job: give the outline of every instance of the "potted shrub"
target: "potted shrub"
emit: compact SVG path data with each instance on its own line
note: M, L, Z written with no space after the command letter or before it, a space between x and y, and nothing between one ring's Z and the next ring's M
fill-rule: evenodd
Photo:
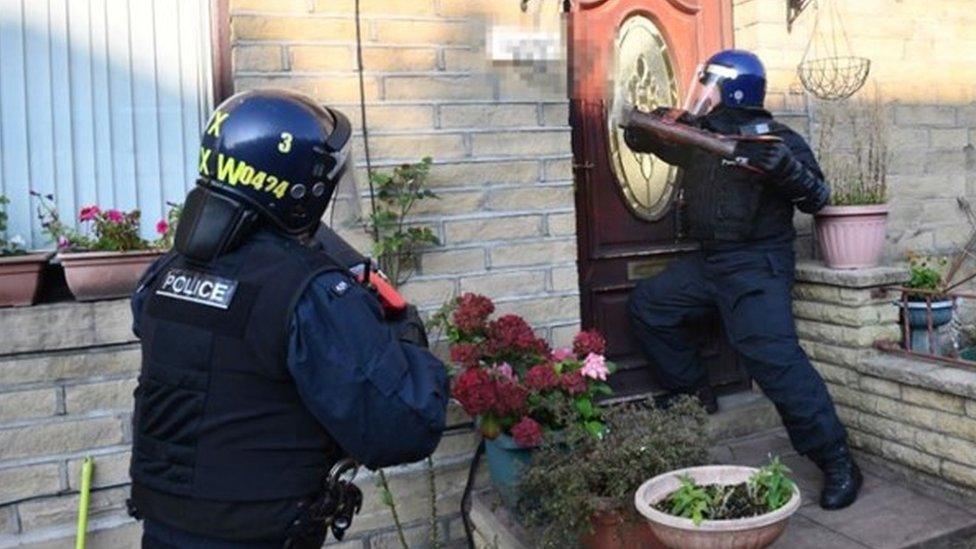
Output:
M706 414L696 400L686 396L666 410L655 408L653 400L610 406L603 412L607 427L603 439L597 439L575 429L568 430L564 441L551 441L538 450L529 469L525 472L519 487L521 515L527 524L538 529L538 545L543 547L632 548L658 548L665 547L633 507L634 493L646 479L668 471L707 463Z
M799 508L801 501L800 493L795 483L788 478L789 469L775 458L760 470L752 467L719 465L696 467L669 472L651 479L642 485L635 494L635 507L647 520L658 537L667 547L675 549L718 547L730 549L756 549L769 546L783 533L790 517Z
M905 284L904 299L897 304L901 310L901 319L903 327L907 324L910 337L906 334L903 343L908 350L943 355L954 346L950 344L944 344L938 336L938 330L952 321L955 308L955 299L947 295L946 284L944 275L948 262L945 258L933 258L909 253L909 279Z
M5 208L9 201L6 196L0 195L0 307L19 306L28 306L35 302L38 292L45 265L52 254L48 252L29 253L24 249L25 242L23 238L18 235L7 238L7 214Z
M824 102L820 109L820 129L818 141L818 157L831 191L830 203L814 216L818 246L826 266L838 269L870 268L878 265L882 257L886 236L888 208L887 203L887 168L890 157L888 144L890 132L884 107L878 94L872 100Z
M160 237L151 243L140 236L140 210L125 212L115 209L104 210L94 205L82 208L78 216L83 229L76 230L61 221L50 196L44 196L34 193L40 200L38 211L44 230L57 245L58 251L57 259L63 266L68 287L77 300L84 301L124 297L131 294L144 270L171 245L179 210L179 206L172 206L167 220L160 220L155 227Z
M524 319L516 315L506 315L489 320L496 307L488 297L467 293L447 304L435 317L435 322L445 329L450 346L451 360L457 368L452 387L452 395L473 418L486 440L486 457L492 482L505 503L511 507L516 501L515 489L521 472L531 460L532 453L548 436L557 435L570 426L577 426L594 438L603 435L604 425L596 400L599 396L613 393L606 381L614 366L604 359L605 341L596 331L582 332L575 337L573 347L552 351L545 340L536 336Z

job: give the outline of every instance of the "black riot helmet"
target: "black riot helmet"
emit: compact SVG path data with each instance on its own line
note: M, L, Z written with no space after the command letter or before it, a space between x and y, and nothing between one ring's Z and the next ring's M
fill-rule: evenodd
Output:
M276 229L290 235L309 234L316 229L341 178L351 172L349 152L352 132L350 122L341 112L321 106L308 97L286 90L255 90L235 94L216 108L205 129L201 141L198 184L208 190L240 202L253 209Z

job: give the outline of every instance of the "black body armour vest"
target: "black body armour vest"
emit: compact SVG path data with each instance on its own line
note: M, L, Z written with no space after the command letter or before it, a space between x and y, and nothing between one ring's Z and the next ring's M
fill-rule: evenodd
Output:
M688 237L706 243L741 242L793 237L795 233L792 221L794 205L788 200L775 194L771 186L764 183L761 175L741 168L721 157L695 149L682 178L682 195L684 207L683 228ZM705 129L729 135L757 134L784 135L790 131L767 115L743 119L727 111L715 118L705 117Z
M235 250L206 265L194 264L178 253L170 252L146 284L146 298L140 318L143 363L135 400L132 465L133 503L142 515L188 531L217 534L218 525L206 524L227 510L223 502L260 502L302 499L319 490L332 464L338 459L338 447L303 404L287 368L286 357L290 319L296 303L311 280L323 271L340 270L325 254L267 231L259 231ZM253 525L256 531L276 525Z

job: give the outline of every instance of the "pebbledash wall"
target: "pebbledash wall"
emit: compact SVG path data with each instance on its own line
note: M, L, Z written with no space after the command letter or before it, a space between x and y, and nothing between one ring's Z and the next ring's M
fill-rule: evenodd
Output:
M415 219L435 227L444 245L425 253L421 270L405 291L428 311L462 291L479 291L496 299L503 310L521 313L557 344L564 342L579 325L573 191L564 61L521 63L489 61L488 31L513 26L559 32L558 2L530 2L530 14L521 15L518 0L362 0L364 80L373 159L379 170L429 155L435 159L433 183L443 199L430 203ZM124 516L132 391L139 358L123 300L89 304L70 303L0 311L5 336L0 342L0 546L62 547L71 542L81 457L96 455L95 490L92 501L93 547L134 547L140 528ZM873 73L887 98L896 101L889 258L896 259L907 249L945 249L965 238L969 228L955 207L955 197L976 195L976 157L972 144L976 121L976 14L966 0L842 2L854 51L874 60ZM958 370L899 361L868 349L876 337L897 337L893 309L870 287L894 281L899 275L884 274L874 278L833 278L814 268L801 271L796 315L803 342L828 381L858 449L962 486L976 487L975 382ZM359 127L353 0L230 0L234 82L238 89L272 86L300 89L347 112ZM816 125L816 106L800 91L792 70L802 55L814 13L806 12L788 34L782 0L734 0L736 45L756 50L767 62L771 74L770 107L803 132ZM446 437L435 457L440 536L455 543L464 536L456 510L475 438L467 431ZM420 465L390 471L394 492L411 546L423 546L428 532L427 475ZM371 477L364 478L367 507L344 547L369 549L397 546L388 511L382 507ZM809 218L800 216L800 254L812 254ZM357 158L364 159L361 134L357 139ZM454 410L452 423L466 419Z

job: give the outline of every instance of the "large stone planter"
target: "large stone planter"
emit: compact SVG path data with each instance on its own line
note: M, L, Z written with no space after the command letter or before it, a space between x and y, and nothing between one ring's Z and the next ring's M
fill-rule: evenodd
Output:
M702 466L669 472L655 477L641 485L634 496L637 511L647 519L658 538L667 546L673 549L759 549L771 545L783 532L791 515L799 508L801 501L799 489L794 487L794 494L787 504L773 512L755 517L733 520L706 520L695 526L692 520L671 515L657 510L653 506L681 486L679 476L688 475L700 485L716 484L729 485L741 484L758 471L754 468L741 466Z
M815 215L816 231L820 251L827 266L836 269L855 269L876 267L880 262L885 244L888 209L887 204L856 206L827 206Z
M32 305L35 301L39 290L44 268L52 254L49 252L0 257L0 307L23 306Z
M149 265L166 252L159 250L146 251L58 253L58 257L64 269L67 285L76 299L80 301L89 301L130 296L135 289L138 281Z

